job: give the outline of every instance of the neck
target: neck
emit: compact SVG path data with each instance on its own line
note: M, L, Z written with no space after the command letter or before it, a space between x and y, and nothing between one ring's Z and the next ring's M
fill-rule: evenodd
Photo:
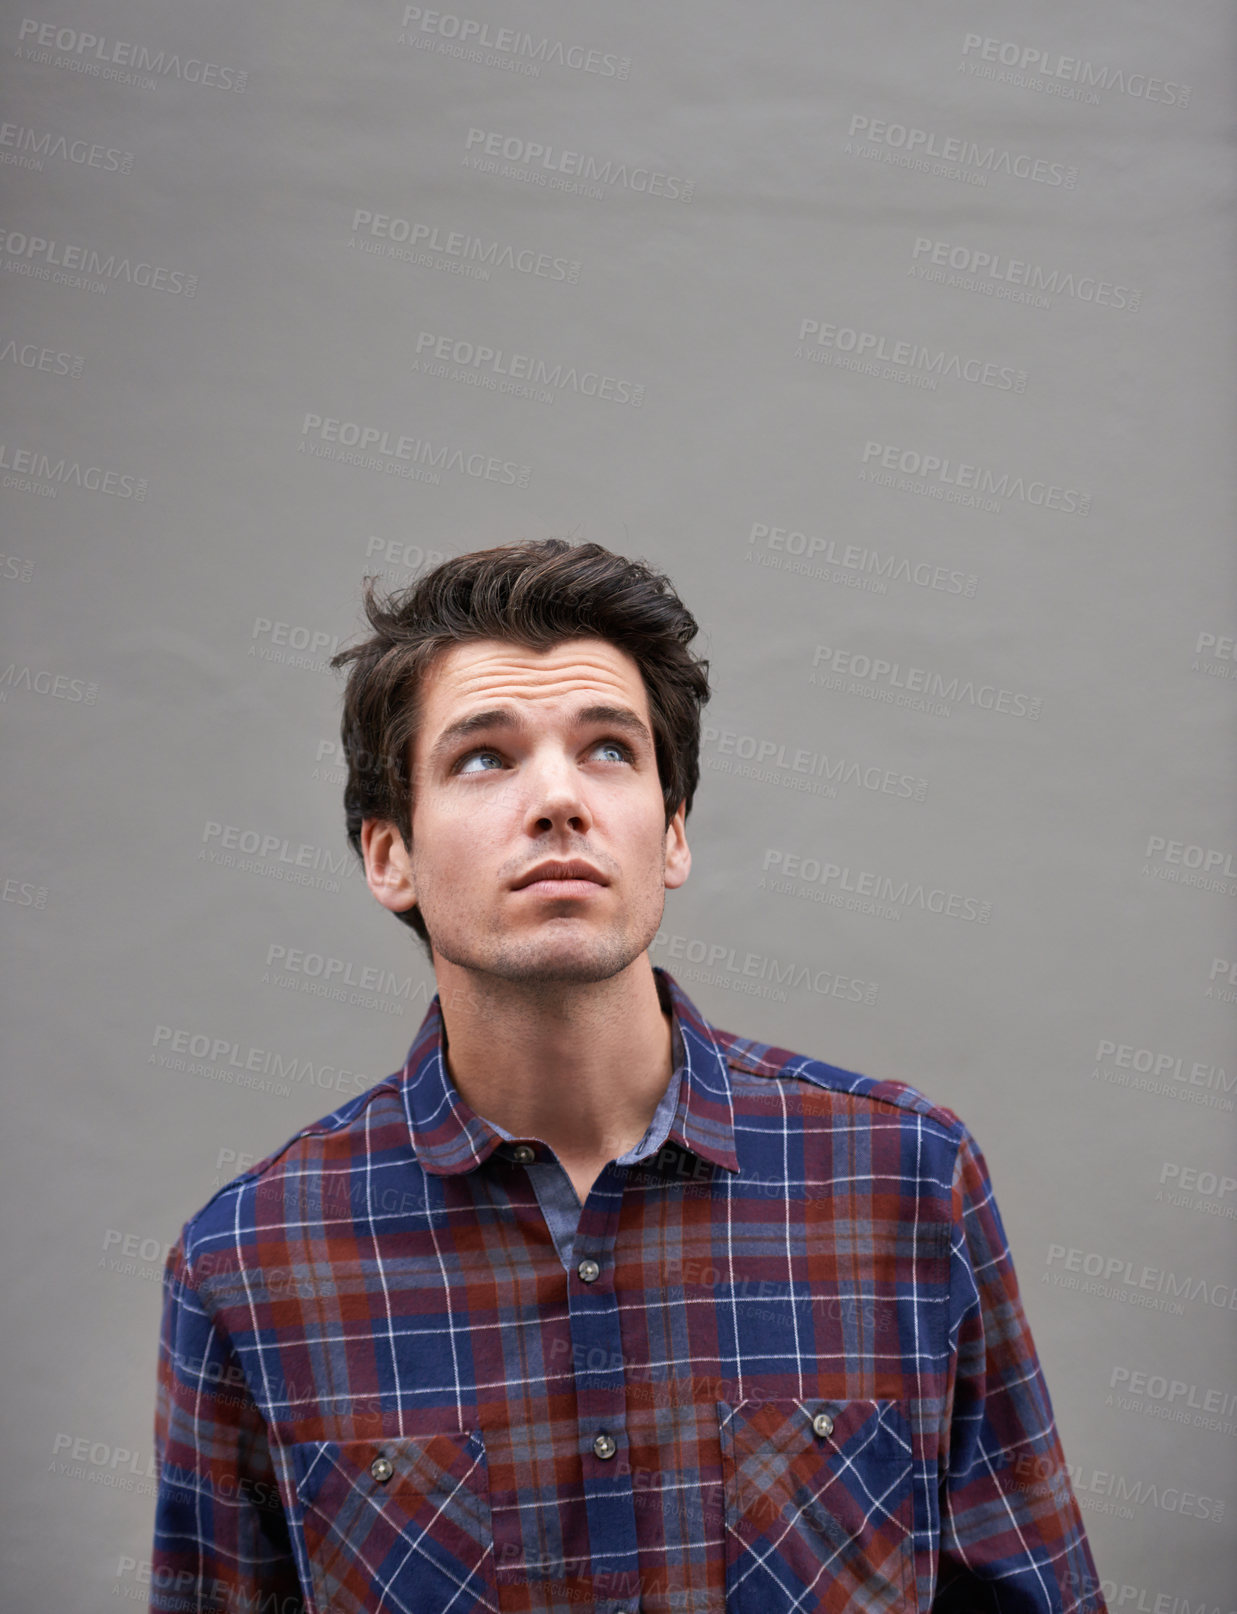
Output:
M602 1166L640 1141L668 1084L673 1071L671 1019L662 1009L647 952L617 975L601 982L512 982L435 960L449 1074L472 1111L518 1137L532 1137L549 1144L569 1172Z

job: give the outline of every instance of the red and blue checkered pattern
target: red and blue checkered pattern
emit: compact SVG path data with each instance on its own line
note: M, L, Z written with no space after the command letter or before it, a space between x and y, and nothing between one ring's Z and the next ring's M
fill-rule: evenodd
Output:
M669 974L655 974L682 1052L679 1102L666 1144L639 1164L605 1167L583 1207L570 1270L565 1270L515 1144L553 1158L542 1139L507 1140L466 1105L448 1077L436 998L401 1070L298 1135L224 1188L185 1226L167 1262L156 1424L160 1477L151 1578L151 1610L334 1614L600 1609L681 1614L719 1610L930 1611L952 1614L1104 1614L1103 1602L982 1152L958 1117L905 1084L878 1081L710 1027Z

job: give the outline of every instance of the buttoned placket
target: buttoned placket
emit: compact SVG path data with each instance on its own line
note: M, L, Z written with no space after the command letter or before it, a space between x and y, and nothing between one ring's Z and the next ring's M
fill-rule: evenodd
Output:
M660 1148L674 1112L678 1081L668 1087L665 1105L636 1149L604 1167L579 1210L578 1226L567 1256L560 1238L554 1238L567 1271L569 1323L579 1421L578 1435L591 1549L590 1570L595 1582L616 1594L599 1598L594 1607L609 1614L637 1614L640 1604L635 1497L626 1426L626 1377L615 1283L614 1255L625 1183L636 1153L643 1161ZM567 1174L547 1144L513 1141L504 1133L506 1157L541 1185L537 1200L553 1237L556 1192L579 1205Z
M570 1327L590 1541L593 1545L592 1572L602 1585L619 1591L630 1583L632 1598L606 1599L605 1606L616 1611L638 1608L638 1545L634 1491L626 1423L626 1375L615 1285L614 1251L628 1166L610 1162L595 1181L582 1209L568 1285Z
M525 1167L568 1277L569 1320L579 1422L579 1442L592 1553L591 1571L595 1581L618 1595L599 1600L596 1606L610 1614L635 1614L639 1607L639 1568L635 1497L626 1426L626 1374L614 1276L614 1251L629 1165L648 1161L663 1146L672 1124L682 1087L682 1070L676 1059L676 1069L640 1143L604 1167L579 1211L574 1237L568 1237L571 1208L580 1206L569 1177L549 1146L539 1141L515 1140L502 1128L488 1122L505 1140L504 1150L514 1164Z
M415 1138L418 1132L417 1099L435 1119L441 1114L435 1088L458 1118L458 1131L446 1126L422 1156L442 1173L483 1170L491 1159L526 1177L567 1278L568 1319L578 1414L577 1447L581 1468L596 1608L608 1614L637 1614L641 1604L634 1481L626 1422L627 1378L616 1286L615 1255L623 1196L633 1164L655 1174L683 1175L661 1158L673 1128L672 1156L707 1169L739 1170L733 1144L733 1114L724 1059L708 1038L674 1020L672 1077L640 1142L603 1168L582 1206L568 1174L544 1140L513 1135L494 1122L468 1110L450 1082L440 1046L421 1068L427 1083L423 1099L414 1083L408 1086L407 1114ZM672 990L658 982L663 1011L670 1013ZM501 1173L495 1189L502 1199Z

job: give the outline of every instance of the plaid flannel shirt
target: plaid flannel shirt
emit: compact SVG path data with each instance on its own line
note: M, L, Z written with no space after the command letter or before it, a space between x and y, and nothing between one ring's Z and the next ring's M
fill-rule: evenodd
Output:
M331 1614L558 1610L929 1611L939 1614L1102 1614L1105 1608L983 1156L958 1116L901 1082L879 1081L711 1027L661 968L657 988L673 1022L678 1097L667 1136L640 1162L607 1164L585 1201L567 1267L530 1179L529 1161L555 1161L542 1139L509 1139L466 1106L445 1066L438 998L433 999L403 1069L338 1109L221 1189L184 1228L167 1261L155 1432L160 1469L149 1606L160 1614Z

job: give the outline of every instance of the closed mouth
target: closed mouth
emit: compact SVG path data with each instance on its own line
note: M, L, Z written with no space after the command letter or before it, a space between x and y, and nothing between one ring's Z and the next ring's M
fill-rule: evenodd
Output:
M547 885L554 884L575 885L588 884L603 886L608 883L598 870L591 865L579 860L547 862L535 867L513 885L512 890L524 889L531 885Z

